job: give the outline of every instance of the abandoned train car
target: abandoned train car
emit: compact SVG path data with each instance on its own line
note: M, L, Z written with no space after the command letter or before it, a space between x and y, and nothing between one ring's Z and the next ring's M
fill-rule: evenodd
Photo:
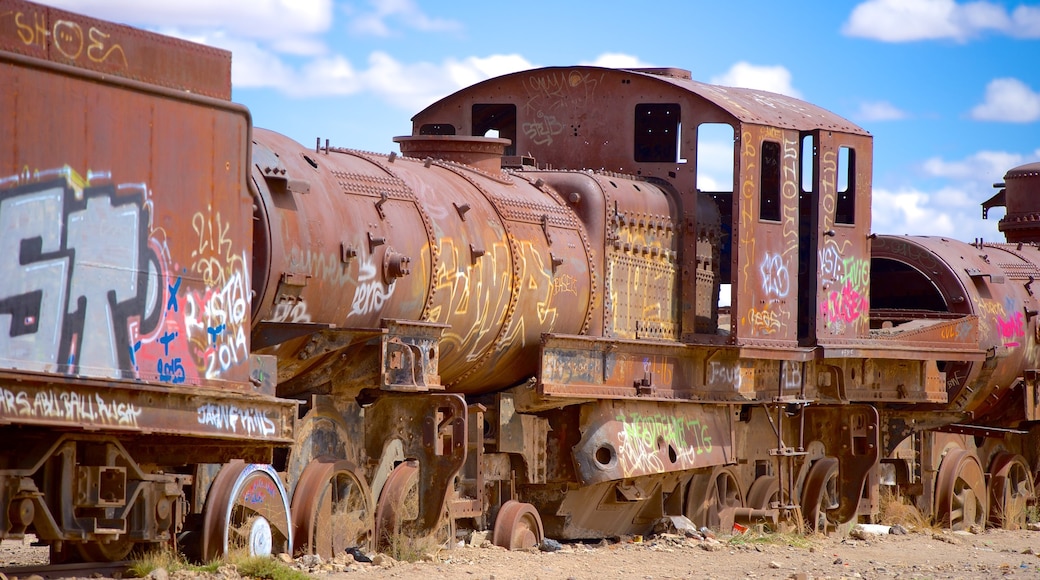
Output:
M1040 274L1036 163L1013 169L985 209L1006 206L1005 243L967 243L946 238L876 235L870 230L872 135L830 111L784 95L698 83L682 69L537 68L484 81L435 102L413 118L413 134L395 138L401 153L380 154L294 140L254 126L247 109L230 101L230 53L19 0L0 0L0 359L0 524L0 538L36 537L51 547L52 560L115 561L140 548L171 545L203 561L235 551L335 554L347 548L386 549L400 536L451 539L463 529L491 529L495 544L520 549L542 541L648 533L662 517L678 515L727 532L735 522L792 522L819 531L878 515L882 489L950 527L1018 525L1025 516L1037 470L1037 303L1032 286Z

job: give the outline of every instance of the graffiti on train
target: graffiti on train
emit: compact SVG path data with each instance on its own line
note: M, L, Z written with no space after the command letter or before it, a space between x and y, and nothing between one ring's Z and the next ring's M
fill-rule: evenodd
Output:
M619 465L626 476L662 472L677 464L687 468L694 467L696 456L713 452L712 435L708 425L699 419L688 418L661 413L646 415L635 413L627 415L623 413L615 418L622 426L617 435Z
M143 410L133 403L107 398L98 393L88 393L67 389L54 388L34 392L0 387L0 415L39 420L59 421L85 425L94 425L136 427Z
M88 171L84 176L67 167L0 178L0 321L0 364L40 371L109 378L137 378L172 383L197 382L207 368L220 372L220 352L213 349L220 335L234 324L233 316L214 317L214 304L243 318L249 301L240 273L245 267L236 263L236 276L216 276L213 280L240 290L242 304L233 308L229 299L198 298L198 288L189 291L181 276L173 275L165 231L153 227L151 195L145 183L115 183L110 173ZM221 287L203 293L226 298ZM192 273L185 264L181 273L186 276ZM207 349L212 352L207 366Z

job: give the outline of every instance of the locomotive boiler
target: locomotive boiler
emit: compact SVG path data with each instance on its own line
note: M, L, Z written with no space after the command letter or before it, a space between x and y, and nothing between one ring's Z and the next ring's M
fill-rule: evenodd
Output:
M1005 185L983 208L1006 207L1005 243L873 234L870 225L872 138L867 131L824 109L788 96L696 82L684 69L539 68L483 81L434 103L413 117L413 134L395 138L401 153L382 154L337 147L320 139L312 146L254 126L247 110L231 103L229 53L25 2L0 2L0 103L0 217L0 434L12 444L0 451L0 538L35 536L51 547L52 559L119 560L136 548L170 544L204 561L235 551L335 554L347 548L392 549L404 538L451 542L464 529L490 529L496 545L531 548L545 538L581 539L650 533L663 518L681 516L728 533L736 522L826 530L879 515L883 490L952 528L1023 523L1037 467L1037 300L1036 164L1010 170ZM719 155L728 175L708 172Z

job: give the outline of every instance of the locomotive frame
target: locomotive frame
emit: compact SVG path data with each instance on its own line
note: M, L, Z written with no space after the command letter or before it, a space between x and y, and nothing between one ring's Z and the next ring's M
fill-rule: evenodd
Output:
M882 489L904 498L950 528L1023 524L1037 469L1036 303L1031 286L1040 274L1031 202L1038 172L1033 165L1010 170L1007 187L983 207L1007 206L1006 245L870 233L872 136L827 110L783 95L697 83L681 69L541 68L488 80L444 98L413 117L413 135L398 137L401 156L302 144L254 126L246 108L230 103L230 53L18 0L0 0L0 254L0 436L11 443L0 453L0 538L34 535L51 547L52 559L120 560L136 548L172 544L199 560L235 551L334 554L352 546L384 550L399 535L451 540L459 527L493 530L495 544L529 548L545 538L576 539L647 533L663 517L685 515L698 525L730 530L735 522L790 522L815 532L878 516ZM708 125L729 130L732 183L709 186L698 172ZM731 287L729 307L718 306L723 286Z

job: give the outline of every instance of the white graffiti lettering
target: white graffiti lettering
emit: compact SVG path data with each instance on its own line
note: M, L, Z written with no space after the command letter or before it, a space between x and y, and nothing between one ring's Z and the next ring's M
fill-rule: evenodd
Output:
M213 427L221 431L251 435L272 436L276 430L274 421L267 416L266 412L256 409L242 409L235 405L206 403L197 409L197 420L199 424Z
M96 393L90 394L53 389L38 392L31 396L25 391L15 391L0 387L0 414L27 418L56 420L80 424L114 426L136 426L143 410L130 403L107 399Z
M783 298L787 296L790 290L790 279L787 267L784 263L782 256L778 254L767 254L760 268L762 279L762 289L767 295L771 295Z
M380 310L383 305L394 293L395 285L384 286L377 276L378 272L376 267L370 260L360 264L358 286L352 301L352 309L348 316L363 315Z
M739 391L741 386L742 378L739 366L734 363L727 364L717 361L709 361L708 385L713 386L732 386L733 389Z

